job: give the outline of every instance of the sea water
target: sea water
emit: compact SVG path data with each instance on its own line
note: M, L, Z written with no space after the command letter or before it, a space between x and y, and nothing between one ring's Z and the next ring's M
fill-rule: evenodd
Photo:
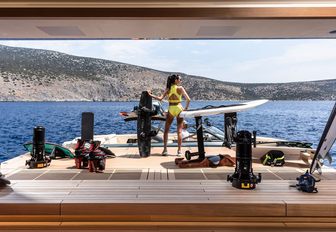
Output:
M81 128L81 116L82 112L94 112L94 134L115 134L136 133L136 121L124 122L118 112L125 111L130 111L139 103L135 102L0 102L0 162L4 161L19 155L25 152L23 145L24 143L32 140L34 126L43 126L46 130L46 141L60 144L64 142L80 136ZM238 113L238 130L242 130L257 131L257 135L262 136L280 138L293 141L303 141L313 143L313 148L317 147L319 140L334 104L334 101L271 101L256 108ZM192 101L189 108L198 108L210 105L215 106L238 103L231 101ZM211 123L217 127L223 129L224 124L222 115L208 117ZM331 152L334 158L333 166L336 167L336 146L334 145ZM176 124L174 122L170 132L176 131ZM188 124L194 124L194 119L188 119Z

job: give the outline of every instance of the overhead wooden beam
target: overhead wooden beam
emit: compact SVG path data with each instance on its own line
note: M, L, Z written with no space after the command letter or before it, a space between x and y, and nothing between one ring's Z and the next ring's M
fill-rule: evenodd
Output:
M168 18L223 19L253 19L296 18L336 18L336 1L325 1L321 2L317 1L269 1L265 0L253 1L208 1L186 0L182 1L174 0L162 2L163 1L114 1L110 0L86 1L67 1L63 0L59 1L48 1L44 0L36 1L20 1L15 0L11 1L1 1L0 6L0 17L16 17L20 18L27 17L44 17L49 18L56 17L96 17L100 18L105 17L130 18Z

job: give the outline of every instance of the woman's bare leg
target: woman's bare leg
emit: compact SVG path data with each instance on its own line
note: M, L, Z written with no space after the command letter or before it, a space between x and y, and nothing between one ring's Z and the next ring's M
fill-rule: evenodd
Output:
M167 151L167 146L168 136L169 130L174 118L170 113L168 113L166 119L164 133L164 151Z
M178 153L181 152L182 138L182 132L183 122L183 118L177 117L177 128L178 144Z

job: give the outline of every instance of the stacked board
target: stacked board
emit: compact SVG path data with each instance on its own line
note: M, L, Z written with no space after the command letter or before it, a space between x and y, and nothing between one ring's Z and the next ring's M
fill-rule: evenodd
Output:
M148 93L147 91L143 91L141 95L137 114L137 139L140 157L147 157L150 155L151 145L151 131L152 109L152 98Z

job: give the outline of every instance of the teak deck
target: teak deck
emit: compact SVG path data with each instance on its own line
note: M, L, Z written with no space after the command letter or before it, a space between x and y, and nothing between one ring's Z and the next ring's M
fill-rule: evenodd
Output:
M114 149L118 158L108 160L105 173L90 173L86 170L74 169L74 161L65 159L53 160L49 168L28 170L23 165L28 156L24 155L5 162L1 169L13 183L9 186L0 189L0 231L109 231L241 231L336 231L336 171L326 168L321 182L317 183L319 193L315 194L302 193L288 186L296 183L295 178L307 169L303 163L288 162L286 167L266 167L254 162L254 173L262 172L263 181L253 190L241 190L233 188L226 180L226 176L233 173L234 168L227 167L190 169L177 169L173 162L175 156L161 157L158 149L154 149L150 158L139 159L135 148ZM221 150L220 153L233 153L223 148L208 148L208 152Z

